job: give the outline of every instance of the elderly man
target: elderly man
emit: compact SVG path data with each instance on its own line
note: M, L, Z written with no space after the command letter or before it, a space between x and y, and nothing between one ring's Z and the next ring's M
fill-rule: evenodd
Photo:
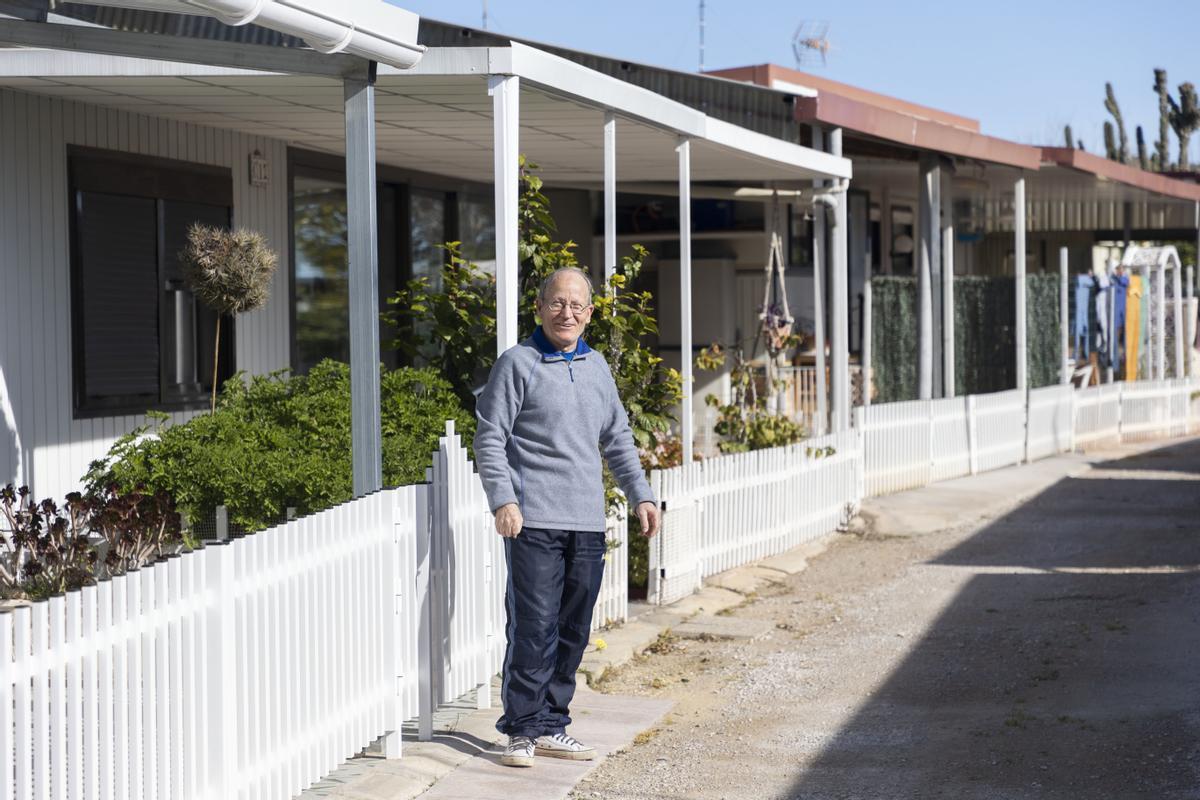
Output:
M576 672L589 637L591 621L604 567L606 518L601 453L637 515L644 535L653 536L659 527L659 512L642 469L625 412L607 362L581 338L593 311L591 282L583 271L568 268L555 271L542 283L536 303L541 324L530 338L501 354L477 403L478 428L473 447L498 534L504 537L509 578L506 593L507 641L502 690L504 710L496 728L510 737L501 763L519 767L532 766L536 755L583 760L594 759L595 750L566 734Z

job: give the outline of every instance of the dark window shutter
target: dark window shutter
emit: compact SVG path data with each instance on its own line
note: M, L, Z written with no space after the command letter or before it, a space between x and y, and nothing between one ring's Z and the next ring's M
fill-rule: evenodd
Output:
M83 394L86 399L147 398L152 404L158 400L159 374L157 220L156 202L152 199L80 191L78 211L79 272L82 307Z

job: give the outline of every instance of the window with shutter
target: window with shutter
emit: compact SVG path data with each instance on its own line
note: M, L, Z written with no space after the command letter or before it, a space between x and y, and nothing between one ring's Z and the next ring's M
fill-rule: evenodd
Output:
M197 302L184 284L179 254L184 247L188 227L195 222L220 226L230 225L232 185L228 169L72 147L69 157L72 205L72 283L75 417L86 417L203 407L211 387L215 314ZM234 373L232 320L226 320L223 326L220 382Z

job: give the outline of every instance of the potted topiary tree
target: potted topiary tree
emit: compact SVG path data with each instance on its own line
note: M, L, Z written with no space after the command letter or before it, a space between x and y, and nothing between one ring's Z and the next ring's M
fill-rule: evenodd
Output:
M267 244L265 237L257 232L245 229L229 230L194 223L188 230L188 246L180 253L186 284L199 301L217 313L215 337L211 410L215 413L220 337L220 317L225 314L234 315L261 308L269 299L270 283L278 262L278 256Z

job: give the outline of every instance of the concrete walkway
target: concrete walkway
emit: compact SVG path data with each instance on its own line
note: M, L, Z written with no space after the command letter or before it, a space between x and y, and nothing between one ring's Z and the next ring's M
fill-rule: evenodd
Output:
M747 625L768 623L773 633L747 642L683 642L619 670L605 687L677 703L654 737L603 765L571 796L577 800L1076 800L1083 798L1200 800L1200 615L1200 439L1166 441L1057 458L867 501L853 536L840 536L810 569L726 617Z

